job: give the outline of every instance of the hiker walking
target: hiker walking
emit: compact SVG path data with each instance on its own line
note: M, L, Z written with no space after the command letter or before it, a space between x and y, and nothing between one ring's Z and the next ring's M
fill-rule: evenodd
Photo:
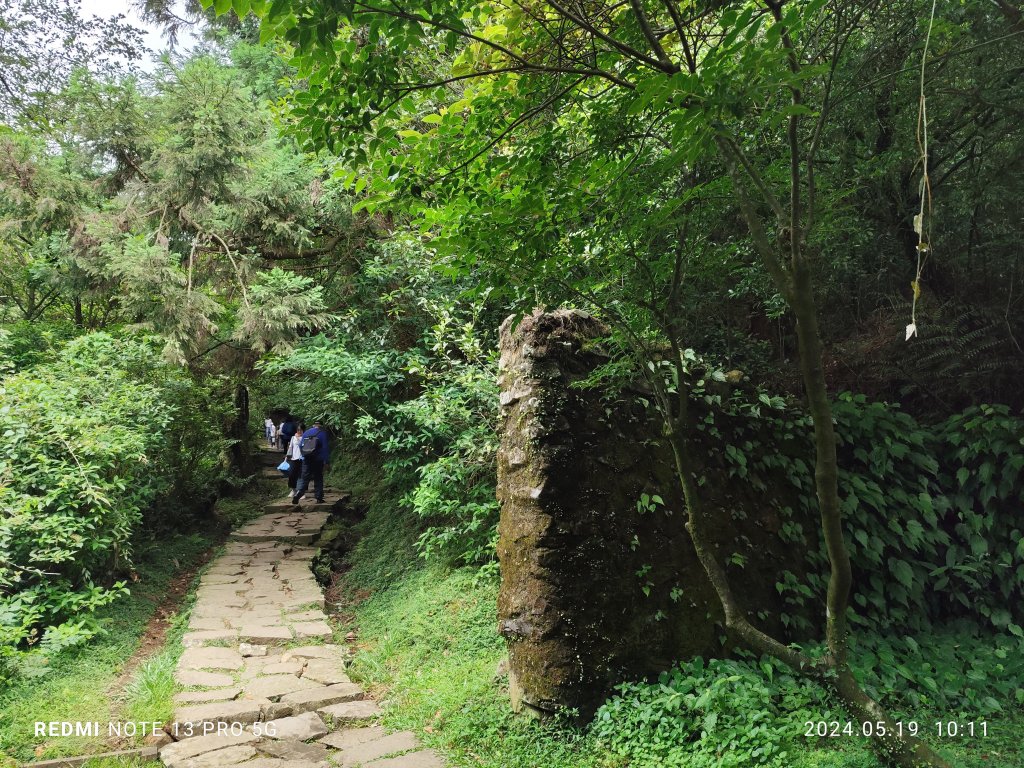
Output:
M305 430L305 425L300 422L297 426L292 422L292 426L295 431L289 439L286 458L289 464L288 481L288 487L295 493L297 485L302 473L303 463L303 458L301 450L301 443L303 434Z
M291 439L297 432L296 424L291 415L287 415L281 426L280 431L282 446L287 458L291 453L290 449Z
M304 432L299 444L302 461L302 471L296 488L296 492L292 498L292 504L298 504L312 482L317 503L324 503L323 474L329 463L329 449L327 436L318 421L313 423L312 427Z
M268 416L265 421L265 436L267 441L268 447L273 448L276 434L275 426L272 418Z

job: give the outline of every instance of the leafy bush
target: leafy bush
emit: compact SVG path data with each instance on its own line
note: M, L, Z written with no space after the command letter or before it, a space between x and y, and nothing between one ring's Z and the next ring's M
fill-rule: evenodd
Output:
M741 661L697 658L662 673L656 683L632 682L619 685L615 694L597 711L590 730L612 751L627 758L632 766L683 766L687 768L747 766L790 766L794 754L807 748L800 725L805 721L831 720L837 710L829 703L819 687L805 679L797 679L775 660L763 660L759 666Z
M817 684L795 676L777 660L766 657L759 660L691 660L663 673L656 682L629 682L620 685L596 714L590 731L614 752L627 758L631 766L684 766L688 768L742 766L775 766L789 768L809 745L802 725L807 721L850 721L836 703ZM974 628L960 628L930 637L926 646L920 646L912 639L866 634L857 639L854 655L856 676L864 681L866 690L895 712L914 713L904 719L930 722L933 715L954 718L961 713L966 717L988 716L1024 702L1019 682L1024 671L1024 645L1016 636L980 637Z
M840 486L847 538L855 573L851 621L869 630L907 629L924 632L936 622L967 616L1023 638L1024 554L1024 521L1019 514L1024 493L1024 421L998 406L976 406L931 428L893 406L847 393L839 396L833 408L839 442ZM817 505L812 476L813 456L809 419L802 412L766 395L752 403L747 395L737 394L702 428L726 459L729 472L762 491L784 521L782 535L797 546L810 542L807 577L802 581L789 572L783 572L777 588L794 609L783 618L797 629L807 630L806 607L820 604L827 587L827 557L815 522Z
M453 299L430 282L438 278L417 272L402 261L409 253L401 250L364 267L363 279L373 284L366 302L381 302L384 311L365 318L354 317L342 323L339 338L320 336L306 341L288 356L270 360L263 368L272 378L276 400L310 419L319 418L332 427L340 444L356 441L381 453L387 479L402 491L400 504L419 519L423 528L416 547L423 557L468 564L494 564L498 507L495 496L498 402L496 380L496 356L488 340L479 336L479 306ZM378 279L392 286L396 272L402 275L403 289L383 292Z
M925 710L940 714L992 715L1024 704L1024 640L1013 635L982 632L970 622L961 621L954 627L932 633L920 643L910 636L864 633L854 638L854 656L858 674L870 695L896 709Z
M939 424L936 437L941 465L940 482L952 509L949 519L952 530L952 541L943 562L933 570L933 589L947 591L965 609L975 610L989 618L994 626L1024 638L1024 633L1016 623L1024 621L1021 605L1024 592L1024 419L1014 415L1003 405L983 405L971 407Z
M52 362L6 377L0 390L0 416L5 427L0 455L0 651L10 661L19 647L39 645L50 652L82 641L99 631L92 612L126 592L125 575L131 572L133 536L161 498L175 496L174 504L181 505L179 494L216 480L223 443L217 427L197 433L199 424L219 412L215 406L205 413L202 405L211 404L211 392L194 384L181 371L163 362L147 343L96 333L70 341Z

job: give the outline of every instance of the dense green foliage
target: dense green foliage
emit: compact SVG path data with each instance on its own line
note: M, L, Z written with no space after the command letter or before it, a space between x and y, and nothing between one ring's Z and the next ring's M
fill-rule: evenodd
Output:
M0 525L0 591L0 652L6 658L25 642L51 653L89 638L99 629L93 612L121 595L133 568L133 548L144 521L151 531L166 527L171 518L180 522L210 504L225 469L222 454L227 445L218 428L226 416L218 391L198 384L161 359L152 344L95 333L72 340L49 362L6 377L0 390L0 410L5 424L0 472L0 506L4 510Z
M1022 638L1021 594L1024 587L1024 531L1018 511L1024 499L1024 421L1001 406L976 406L930 427L895 407L845 393L835 404L834 411L840 436L840 484L857 585L854 594L854 621L875 632L901 628L921 633L958 617L972 617ZM723 457L727 472L762 492L783 521L780 536L799 545L815 534L802 521L813 520L816 502L807 469L812 463L809 420L800 409L769 407L770 398L751 402L748 395L737 393L698 425L711 450ZM790 571L783 571L777 588L795 608L784 620L807 630L806 608L819 600L827 585L822 571L827 559L822 548L811 546L806 578L800 580Z
M309 419L320 418L333 429L344 450L373 447L382 454L387 480L404 490L399 503L423 520L424 529L416 545L421 555L476 564L493 563L498 507L494 496L497 402L494 331L485 327L480 317L491 319L484 306L459 300L463 286L441 284L429 273L430 255L410 239L397 239L374 256L366 259L353 279L348 312L334 335L312 337L289 355L270 359L262 368L270 377L267 404L282 404Z
M820 393L831 393L838 445L841 514L854 572L850 613L853 674L871 696L897 713L1020 716L1024 650L1024 422L1020 239L1024 18L1015 2L775 0L493 3L488 0L205 0L186 3L186 18L204 22L202 46L142 71L134 65L139 36L120 20L82 19L74 2L0 0L0 533L0 677L53 656L62 675L80 648L122 604L146 540L188 522L246 470L252 424L284 411L326 423L335 438L334 480L355 487L370 511L348 563L350 588L375 592L357 616L374 641L356 665L365 679L399 692L388 723L431 727L429 742L475 764L876 766L862 742L806 744L797 721L838 714L838 702L769 659L685 661L659 679L623 683L587 729L512 719L491 676L504 646L493 626L495 577L496 327L538 305L585 308L611 326L612 372L590 383L603 392L643 375L679 395L687 362L704 354L711 380L730 367L764 387L721 397L710 381L693 385L688 439L709 457L702 482L737 485L772 509L783 541L809 553L807 562L777 575L787 636L820 655L830 562L819 524L811 418L795 398L808 318L794 322L797 277L817 307L825 349ZM166 712L170 665L154 663L135 684L138 712ZM169 0L143 0L146 17L178 32L184 23ZM237 502L228 516L240 523L253 509ZM669 438L676 412L658 401ZM742 590L742 558L727 565ZM903 340L913 310L919 336Z

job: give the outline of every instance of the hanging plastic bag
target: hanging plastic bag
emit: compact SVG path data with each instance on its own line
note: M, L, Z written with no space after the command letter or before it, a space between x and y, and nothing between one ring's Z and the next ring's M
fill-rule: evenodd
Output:
M290 470L290 465L288 461L284 460L278 465L277 469L286 475Z

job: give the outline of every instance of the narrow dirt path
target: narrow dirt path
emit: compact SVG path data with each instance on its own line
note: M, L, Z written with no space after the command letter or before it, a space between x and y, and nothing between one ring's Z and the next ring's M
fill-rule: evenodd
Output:
M374 723L382 711L345 673L348 649L331 643L332 631L324 611L324 594L311 573L310 563L316 553L316 539L333 509L344 502L345 495L329 489L323 506L308 501L294 507L288 498L267 505L265 515L232 533L225 552L202 577L175 677L184 690L175 696L175 718L166 730L175 741L160 748L160 760L170 768L356 768L441 768L445 763L431 750L422 749L411 731L388 734Z

